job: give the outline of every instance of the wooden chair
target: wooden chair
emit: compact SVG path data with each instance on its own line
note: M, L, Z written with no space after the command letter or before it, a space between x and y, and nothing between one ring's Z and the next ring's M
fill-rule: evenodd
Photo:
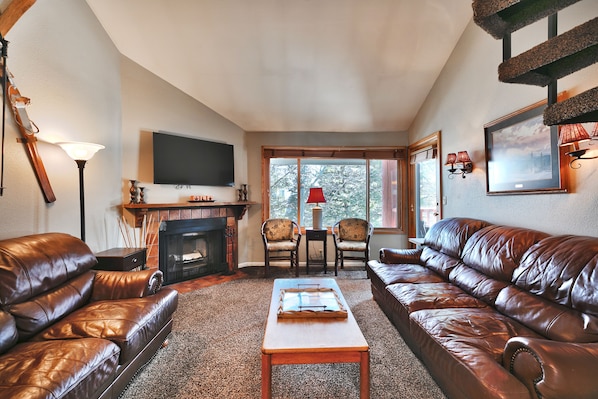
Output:
M373 227L368 221L357 218L347 218L339 221L333 226L332 231L333 239L335 247L335 273L337 272L339 263L342 269L344 267L344 259L353 260L357 260L364 261L364 267L369 259L369 247L370 239L373 233ZM345 251L354 254L345 255ZM361 255L356 255L353 253L364 253Z
M267 220L262 224L261 233L263 239L265 254L265 272L266 278L270 273L270 260L290 260L290 266L298 268L298 252L301 236L301 232L297 223L289 219L277 218ZM297 232L295 235L295 229Z

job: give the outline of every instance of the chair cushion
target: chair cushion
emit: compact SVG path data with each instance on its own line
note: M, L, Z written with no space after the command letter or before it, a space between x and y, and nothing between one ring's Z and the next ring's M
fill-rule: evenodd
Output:
M352 241L366 241L368 234L369 226L367 221L361 219L353 218L348 219L344 219L339 222L339 238L343 241L347 240Z
M294 236L293 226L293 222L288 219L270 219L264 223L263 232L265 236L267 241L273 241L292 240Z
M368 248L365 242L351 241L341 241L337 243L337 247L339 250L348 251L364 251Z
M296 242L286 241L279 241L277 242L268 242L267 245L267 250L270 251L292 251L296 249L297 248L297 244Z

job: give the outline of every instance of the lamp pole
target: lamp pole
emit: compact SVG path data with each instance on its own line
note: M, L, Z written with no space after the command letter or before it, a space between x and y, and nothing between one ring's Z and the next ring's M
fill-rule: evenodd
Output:
M85 160L75 160L78 166L79 172L79 183L80 205L80 217L81 239L83 241L85 241L85 217L84 194L84 168L87 161Z

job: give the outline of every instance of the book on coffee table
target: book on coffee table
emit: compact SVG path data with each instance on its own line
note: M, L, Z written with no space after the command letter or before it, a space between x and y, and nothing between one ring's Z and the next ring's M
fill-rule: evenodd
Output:
M278 318L324 317L347 318L347 311L342 304L338 295L334 289L330 288L291 288L280 290L280 299L278 311Z

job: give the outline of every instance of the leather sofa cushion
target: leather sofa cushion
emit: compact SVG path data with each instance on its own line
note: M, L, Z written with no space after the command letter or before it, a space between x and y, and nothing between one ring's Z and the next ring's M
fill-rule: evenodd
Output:
M509 284L504 281L497 280L475 270L463 264L460 264L452 270L449 276L450 281L471 295L485 302L490 305L494 305L496 299L501 290Z
M6 351L16 344L18 340L18 333L16 327L16 323L13 317L9 314L5 312L0 310L0 355Z
M434 224L426 234L424 238L424 245L427 247L443 253L451 257L460 259L462 251L466 242L475 232L484 227L490 224L480 220L464 218L448 218L441 220Z
M409 313L423 309L454 308L475 308L488 306L487 304L468 294L456 286L450 283L423 283L419 284L403 283L397 283L388 286L387 289L401 304Z
M111 381L116 373L119 350L117 346L109 341L91 338L76 340L61 340L41 342L30 342L19 344L8 352L0 356L0 398L70 398L74 399L89 398L99 389Z
M20 341L26 340L63 317L68 314L81 307L89 301L91 295L94 276L93 272L89 271L76 277L55 289L51 290L29 300L21 303L6 306L5 309L15 317Z
M542 239L548 237L548 234L528 229L503 226L488 226L473 234L464 246L462 258L464 263L468 266L492 278L503 281L510 282L514 270L519 264L522 257L530 247Z
M163 288L154 295L142 298L122 299L115 301L100 301L94 302L70 314L36 336L33 340L44 340L71 339L88 337L101 338L112 341L120 347L120 364L124 364L133 358L159 331L164 324L169 320L170 316L176 309L178 302L178 293L170 288Z
M595 291L598 284L598 238L579 236L568 235L548 237L531 247L518 268L514 271L513 280L514 284L524 290L542 297L548 300L594 316L598 316L598 296Z
M422 263L428 268L432 270L442 276L444 280L448 279L449 274L454 267L461 263L460 258L456 258L428 247L424 247L422 251L421 258Z
M592 315L584 314L525 291L513 286L509 286L502 290L497 298L496 307L500 312L524 324L543 336L554 340L570 342L598 342L598 318Z
M410 329L414 341L419 347L418 351L424 363L434 376L441 381L443 386L450 386L451 397L474 398L530 399L530 394L526 387L502 366L502 356L505 345L511 336L525 336L536 337L537 334L511 319L502 315L489 307L483 308L451 309L432 309L416 311L410 314Z
M495 362L502 363L502 357L505 345L511 337L517 336L540 337L536 333L514 320L501 314L489 307L482 308L463 308L427 309L411 313L410 319L417 324L430 336L456 357L466 357L474 368L476 360L472 357L476 354L492 357Z
M55 288L90 269L97 263L97 259L87 245L79 239L63 233L47 233L35 235L26 236L0 241L0 305L8 305L26 301L44 292Z
M370 261L368 264L368 273L371 279L375 278L381 281L384 286L400 282L410 282L414 283L423 282L441 282L445 281L441 276L429 269L423 266L414 264L386 264L375 261Z

